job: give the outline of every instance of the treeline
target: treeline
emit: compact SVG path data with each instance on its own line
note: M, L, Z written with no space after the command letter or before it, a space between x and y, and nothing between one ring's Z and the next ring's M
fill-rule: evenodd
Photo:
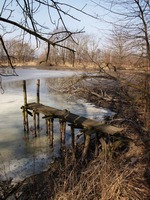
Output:
M39 63L44 63L45 65L56 66L61 65L65 66L69 66L73 65L76 67L98 67L101 69L111 68L114 70L128 68L142 68L146 66L146 60L144 56L141 52L137 50L138 46L136 48L134 43L127 39L126 38L122 30L121 30L115 28L103 46L101 43L101 39L97 36L90 34L82 33L74 35L74 38L70 37L64 40L66 32L59 30L53 32L56 34L52 34L52 38L49 40L62 40L61 45L66 46L70 48L75 50L75 54L67 49L56 46L51 46L48 53L47 46L39 51L43 53L38 53L38 50L32 47L30 43L12 39L5 42L5 45L10 56L14 64L15 63L24 63L28 62L33 61L39 65ZM8 59L2 45L0 43L0 63L7 63Z
M135 46L135 42L130 39L125 37L125 33L120 29L115 27L111 35L107 39L104 44L100 43L103 41L98 36L84 33L76 34L73 39L69 38L61 42L61 44L75 50L75 53L62 48L58 46L51 46L49 55L47 51L47 45L45 49L39 57L39 60L44 61L47 54L47 62L51 65L72 65L73 62L75 66L89 67L89 66L93 67L97 66L101 69L106 68L106 67L115 69L134 68L142 68L146 66L146 61L145 56L143 52L139 51L139 45ZM57 30L59 34L54 34L53 39L55 42L55 35L60 40L65 37L62 30Z
M26 42L21 41L16 39L13 39L5 41L5 46L7 49L8 54L9 54L11 59L13 63L27 62L32 61L35 59L35 50ZM0 59L1 63L6 63L8 62L8 58L1 43L0 44Z

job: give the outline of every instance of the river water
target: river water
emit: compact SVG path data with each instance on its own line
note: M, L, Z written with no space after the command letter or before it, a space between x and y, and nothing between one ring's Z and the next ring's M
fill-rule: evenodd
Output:
M46 135L45 124L45 120L40 119L40 134L36 138L32 135L33 121L30 116L29 121L30 132L29 137L24 133L22 114L21 107L23 104L23 97L22 80L27 80L27 94L28 102L36 102L36 79L40 79L40 102L43 104L60 109L67 109L72 112L79 115L95 119L101 121L105 115L110 115L111 112L102 108L97 108L83 100L68 100L67 95L63 95L49 91L48 79L53 79L72 76L75 74L80 74L81 72L66 71L56 70L40 70L32 69L28 70L20 69L16 71L19 76L11 77L4 77L3 82L4 94L0 94L0 180L7 180L11 179L15 182L19 181L34 174L40 173L42 171L47 170L50 163L53 162L54 158L59 156L59 124L56 122L54 126L54 148L50 148L48 139ZM66 137L68 145L71 140L70 131L69 133L69 126L67 129L67 135Z

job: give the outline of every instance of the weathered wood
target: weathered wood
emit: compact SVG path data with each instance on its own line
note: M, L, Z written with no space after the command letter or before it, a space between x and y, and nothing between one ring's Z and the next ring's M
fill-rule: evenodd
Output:
M124 129L123 128L119 128L114 126L102 123L95 120L80 116L70 112L67 110L62 110L48 106L41 104L40 103L40 80L37 80L37 102L29 103L27 103L26 81L23 81L24 104L25 105L21 107L23 111L24 126L24 130L28 133L29 131L28 118L28 114L32 116L32 111L33 113L34 127L35 138L37 135L37 129L38 129L40 133L40 114L44 114L43 118L45 119L46 123L46 132L49 138L49 142L52 147L53 145L53 136L54 132L53 123L54 118L58 118L60 123L60 145L65 144L66 123L69 122L71 127L72 145L73 159L75 160L76 155L76 151L75 128L82 129L83 131L85 140L84 141L84 148L82 154L82 158L83 160L86 156L89 148L91 136L93 134L95 134L95 156L97 156L98 152L98 134L101 134L101 136L108 135L106 134L113 135L116 133L120 132ZM105 144L106 146L105 141L102 140L101 143L103 151L104 152L106 151Z
M88 134L91 134L93 131L102 133L107 134L114 134L123 130L123 128L119 128L114 126L102 123L95 120L86 118L72 113L66 110L61 110L51 107L40 104L34 103L31 103L27 104L26 108L30 110L36 111L37 113L41 113L46 116L53 115L54 118L59 118L65 121L69 122L73 124L77 127L80 128L91 130L92 131L88 131Z
M48 120L46 118L45 122L46 126L46 135L48 135Z
M98 153L98 133L95 133L95 157L97 157Z
M40 103L40 80L38 79L36 84L37 86L37 103ZM41 114L37 113L37 128L39 135L40 133L40 115Z
M64 121L61 119L59 120L60 126L60 144L61 146L65 144L65 140L66 126L66 121Z
M40 80L38 78L37 83L37 103L40 103Z
M22 109L23 121L24 131L26 131L26 124L25 126L26 122L25 113L25 109L23 107Z
M85 134L85 139L84 148L82 154L82 158L83 160L86 156L89 148L90 140L91 136L89 134Z
M54 133L53 126L53 118L49 118L51 119L48 119L48 133L50 145L51 146L53 147L53 131Z
M34 125L34 134L36 138L37 136L36 123L36 113L34 111L33 115Z
M29 127L28 114L26 110L25 112L25 122L26 128L26 132L29 133Z
M26 80L23 80L23 86L24 100L24 106L28 105L27 104L27 95L26 84Z
M24 130L25 131L28 133L29 133L29 129L28 118L27 107L26 109L27 103L27 93L26 86L26 82L27 81L23 80L23 86L24 100L23 112Z
M74 127L75 126L71 125L71 129L72 143L72 150L73 156L73 160L75 160L76 156L75 158L76 151L75 146L76 148L75 141L75 136Z
M59 119L60 129L60 144L62 147L62 124L63 124L61 119L60 121Z
M37 129L39 135L40 133L40 115L41 114L37 113Z

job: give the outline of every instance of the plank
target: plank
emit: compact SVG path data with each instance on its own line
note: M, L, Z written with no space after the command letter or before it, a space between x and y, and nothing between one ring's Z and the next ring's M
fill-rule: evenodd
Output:
M95 120L80 116L70 112L67 110L62 110L48 106L38 103L32 102L34 103L28 103L25 107L30 110L32 110L37 113L40 113L46 116L53 116L53 118L56 118L63 119L63 120L75 125L77 127L87 129L89 134L93 132L93 130L97 132L99 132L107 134L114 134L123 130L123 128L116 127L111 125L109 125L99 122Z

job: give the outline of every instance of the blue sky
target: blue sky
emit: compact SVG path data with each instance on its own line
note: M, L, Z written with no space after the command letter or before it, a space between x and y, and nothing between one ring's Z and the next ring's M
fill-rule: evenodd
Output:
M70 9L70 14L79 19L81 21L79 22L68 17L63 16L66 24L71 30L77 30L84 28L85 32L90 34L91 33L97 34L96 35L102 31L102 32L111 27L108 27L108 24L104 23L105 22L101 20L97 20L89 16L85 15L82 13L72 9ZM79 9L85 8L83 10L83 11L90 14L90 15L95 16L97 13L102 16L104 14L104 10L103 10L99 7L95 6L95 4L90 0L64 0L59 2L64 2L70 4L75 7ZM63 8L66 9L66 7ZM46 14L45 17L46 19Z
M96 36L97 37L102 39L105 40L106 33L108 33L106 29L110 29L110 27L108 23L106 23L102 20L97 20L78 11L68 7L65 6L61 8L65 9L63 10L69 11L70 14L80 20L81 21L77 21L65 15L62 15L65 23L68 29L72 31L80 30L84 27L84 31L88 34L95 34ZM83 11L90 14L91 15L96 15L97 13L102 16L105 12L99 7L95 6L95 4L90 0L59 0L60 3L64 3L69 4L79 9L85 8L83 10ZM55 28L50 22L48 16L48 11L42 7L41 6L39 11L35 16L37 21L43 25L48 27L51 31ZM21 18L21 13L19 9L19 7L14 7L14 11L13 16L11 19L19 22ZM52 10L50 14L51 14L53 20L56 20L57 16L57 15L56 11ZM17 31L12 34L7 33L7 38L11 38L13 36L13 38L18 31ZM9 25L7 24L6 28L9 28ZM24 1L22 0L21 0L20 3ZM5 0L0 0L3 1Z
M93 34L102 39L105 40L109 31L111 28L109 24L104 22L105 21L101 19L99 20L95 19L80 12L71 8L70 11L69 8L67 7L63 7L63 9L69 11L70 14L76 18L80 20L81 21L73 20L74 19L67 17L69 16L62 15L66 25L68 29L69 29L72 31L80 30L84 27L84 31L88 34ZM58 2L62 2L68 4L69 4L79 9L85 8L82 10L86 13L88 13L93 16L97 16L95 15L98 14L102 17L105 13L106 14L101 8L97 6L90 0L61 0ZM43 22L43 17L45 20L45 25L47 21L48 23L48 18L47 11L43 13L42 20ZM52 10L51 14L53 19L56 17L56 13L55 11L53 12ZM38 14L37 17L40 21L41 17L40 14L39 16Z

